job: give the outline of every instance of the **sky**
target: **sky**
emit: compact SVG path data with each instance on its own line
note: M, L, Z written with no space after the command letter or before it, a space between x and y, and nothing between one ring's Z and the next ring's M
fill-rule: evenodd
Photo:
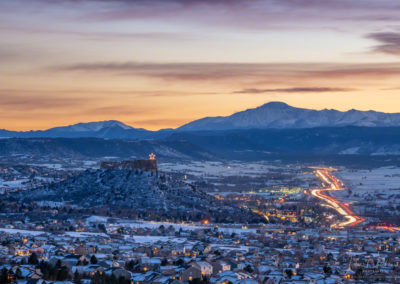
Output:
M206 116L223 116L272 101L283 101L293 106L317 109L331 108L343 111L351 109L400 112L400 0L143 0L3 0L0 4L0 128L15 130L33 130L90 121L119 120L134 127L150 129L173 128Z

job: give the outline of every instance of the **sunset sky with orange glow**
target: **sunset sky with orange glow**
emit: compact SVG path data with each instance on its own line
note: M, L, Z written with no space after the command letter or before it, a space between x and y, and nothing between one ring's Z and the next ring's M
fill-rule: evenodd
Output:
M150 129L173 128L205 116L229 115L234 112L258 106L271 101L283 101L293 106L318 109L331 108L342 110L354 109L400 112L400 2L396 0L253 0L19 0L9 1L0 1L0 128L12 130L46 129L51 127L99 120L119 120L134 127Z

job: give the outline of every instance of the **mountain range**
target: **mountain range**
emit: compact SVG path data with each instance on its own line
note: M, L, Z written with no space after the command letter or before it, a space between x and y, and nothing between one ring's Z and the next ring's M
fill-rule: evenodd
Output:
M110 120L108 121L103 121L84 123L80 123L72 125L52 128L46 130L30 131L12 131L4 129L0 130L0 137L3 138L80 138L84 137L101 138L106 138L113 139L111 138L130 139L143 139L155 137L155 133L141 128L134 128L116 120Z
M272 102L254 109L245 110L226 117L210 117L194 121L175 129L166 129L155 131L132 127L118 121L109 121L82 123L40 131L29 131L23 132L0 130L0 138L9 138L0 140L0 157L30 156L56 158L92 158L115 157L127 159L136 158L146 158L152 151L162 160L214 160L218 159L229 160L273 160L290 159L291 161L310 160L316 158L323 160L333 157L347 163L351 157L368 157L369 161L380 159L386 163L400 163L400 122L400 114L390 114L371 111L362 111L352 110L345 112L334 110L314 110L295 108L281 102Z
M211 130L252 129L258 129L275 128L279 129L296 128L335 127L352 126L375 127L381 127L400 126L400 113L385 113L373 111L359 111L354 109L344 112L331 109L316 110L292 107L282 102L270 102L259 107L235 113L229 116L223 117L208 117L191 122L179 128L179 130L188 131Z
M282 102L270 102L259 107L235 113L229 116L207 117L193 121L178 128L174 129L164 129L157 131L150 131L145 129L132 127L116 120L82 123L68 126L51 128L47 130L31 131L21 131L0 130L0 138L36 138L40 137L47 138L54 138L58 137L71 138L90 137L116 139L155 139L164 138L174 133L193 131L215 131L241 129L243 130L256 129L297 129L323 127L339 127L350 126L373 127L393 127L400 126L400 113L385 113L373 111L365 111L351 110L344 112L331 109L316 110L292 107Z

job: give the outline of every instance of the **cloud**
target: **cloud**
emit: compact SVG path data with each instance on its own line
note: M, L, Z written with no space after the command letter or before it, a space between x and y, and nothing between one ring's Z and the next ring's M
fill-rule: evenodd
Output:
M374 46L372 50L375 52L383 53L393 55L400 55L400 33L394 32L378 32L376 33L371 33L366 36L367 38L372 39L379 42L381 44Z
M230 78L238 76L242 76L245 70L251 71L250 69L257 72L255 69L259 69L260 66L249 64L199 63L148 63L132 62L118 63L108 62L100 63L80 63L72 65L56 66L50 68L51 71L99 73L112 73L127 76L136 75L140 76L167 79L195 80Z
M54 94L49 94L44 96L39 94L33 95L32 93L20 91L0 90L0 109L3 110L30 111L43 110L50 111L63 109L64 110L79 107L90 101L88 100L90 99L81 97L77 98L76 97L56 96Z
M25 62L23 61L30 60L40 57L44 54L40 51L33 47L26 47L14 44L9 44L5 43L0 46L0 61L3 63L14 63L19 61Z
M185 24L189 22L214 27L218 26L256 30L293 28L321 28L321 24L335 29L340 24L346 29L350 27L343 22L349 23L353 26L360 23L400 21L400 3L395 0L351 0L334 0L330 1L312 0L196 0L58 0L43 0L35 1L21 0L25 6L34 5L39 1L42 5L41 9L50 9L56 7L61 7L65 10L75 11L79 20L84 21L119 21L148 19L180 21Z
M2 61L10 58L14 58L18 56L19 55L17 51L15 49L7 48L3 47L5 46L0 46L0 58Z
M352 91L355 89L345 88L341 88L319 87L296 87L294 88L288 88L266 89L259 89L253 88L243 89L238 91L232 92L235 94L254 94L273 93L315 93L336 92L347 92Z
M10 32L10 31L27 34L44 34L57 35L61 37L68 36L77 37L75 38L90 40L132 40L136 39L149 40L189 40L194 38L191 35L179 33L169 32L122 32L112 31L114 32L83 31L60 29L54 29L47 27L16 26L0 26L0 30L6 31ZM1 55L1 49L0 52Z
M369 25L374 22L396 22L400 20L400 5L394 1L373 1L369 0L359 1L336 0L332 1L274 0L257 0L215 1L211 0L197 1L172 0L160 1L128 1L122 0L120 5L111 5L105 10L89 12L86 17L95 21L121 21L143 19L157 19L169 21L179 21L185 23L189 22L207 26L227 28L259 31L283 29L317 29L326 28L334 30L339 26L345 30L349 30L355 26L361 26L367 21Z
M89 74L113 74L123 76L137 76L161 79L163 80L198 81L205 81L232 80L257 81L264 84L268 81L286 81L290 79L303 80L327 79L370 78L378 79L383 77L400 76L400 63L352 64L342 63L294 63L270 64L248 63L151 63L129 62L122 63L114 62L94 62L92 63L80 63L69 65L63 65L48 67L46 70L61 72L83 72Z
M391 87L389 88L382 88L379 90L383 91L387 91L400 90L400 87Z

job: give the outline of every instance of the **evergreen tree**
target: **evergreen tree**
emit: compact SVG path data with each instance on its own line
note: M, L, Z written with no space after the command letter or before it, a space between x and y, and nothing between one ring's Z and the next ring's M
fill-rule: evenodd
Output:
M9 283L8 274L8 270L5 268L3 268L0 273L0 282L1 284L5 283Z
M32 265L38 265L39 263L38 257L37 256L35 252L34 252L29 256L28 261L28 263Z
M73 280L74 284L80 284L82 283L80 274L79 274L77 270L76 270L74 274L74 278Z
M331 267L327 266L326 264L323 268L324 273L330 275L332 274L332 270Z
M287 269L286 271L285 269L285 273L289 278L290 279L291 279L293 275L293 271L291 269Z
M69 271L67 267L66 266L62 266L57 272L57 281L64 281L68 279L69 277Z
M253 273L254 271L251 265L247 265L244 269L244 271L248 272L249 273Z
M92 255L90 261L91 264L97 264L98 262L98 261L95 255Z
M18 267L15 273L16 278L18 279L22 279L22 273L19 267Z

